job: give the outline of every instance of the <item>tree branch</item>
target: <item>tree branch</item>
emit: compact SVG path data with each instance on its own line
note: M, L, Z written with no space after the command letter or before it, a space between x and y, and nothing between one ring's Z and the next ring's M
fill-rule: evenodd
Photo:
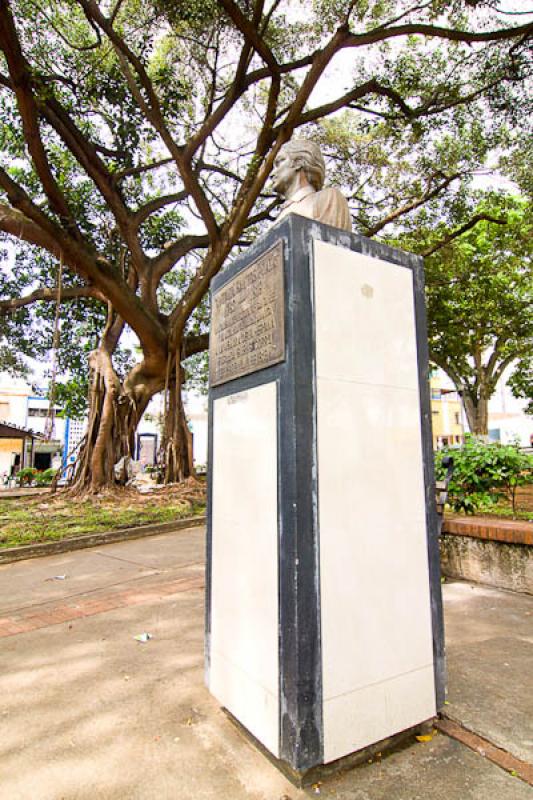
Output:
M257 9L256 7L255 18L252 22L245 16L237 5L231 0L219 0L219 4L223 7L229 17L240 32L267 65L272 75L279 75L279 66L272 52L260 34L257 27ZM260 18L262 3L258 5Z
M16 208L4 204L0 204L0 230L32 244L42 247L59 259L61 254L61 247L57 239L53 230L45 229L34 220ZM0 185L5 186L2 180L2 171L0 168ZM12 203L13 194L11 192L10 199Z
M185 359L200 352L207 350L209 346L209 333L194 335L185 336L182 359Z
M228 92L222 101L205 120L198 130L189 140L184 150L184 156L187 160L191 161L198 149L202 146L205 141L216 129L234 106L237 101L245 92L248 87L241 74L245 73L247 55L249 51L249 46L242 50L240 61L245 63L238 65L235 77Z
M430 37L441 38L468 43L508 40L531 35L533 28L533 24L529 23L525 25L480 33L461 31L423 24L410 24L388 28L379 27L360 34L347 33L339 42L338 50L348 47L358 47L396 37L414 35L418 34ZM288 74L311 65L322 51L317 50L301 58L280 64L279 69L280 75ZM270 76L271 72L267 66L255 70L247 75L244 85L244 91L254 84ZM344 33L344 28L337 33Z
M249 216L246 222L245 228L248 228L264 220L271 219L270 215L272 211L280 205L282 201L282 198L278 197L270 203L267 207L253 216Z
M166 332L160 320L148 310L116 269L107 261L89 250L85 243L75 241L57 224L44 215L35 205L20 186L16 184L4 170L0 167L0 184L6 192L13 208L0 203L0 229L10 234L36 245L43 247L57 258L62 257L65 263L78 275L91 281L112 303L117 312L121 314L136 333L144 338L148 349L156 350L164 347Z
M94 144L83 135L64 108L55 97L48 94L45 101L35 98L35 107L56 131L70 151L96 185L113 214L124 238L131 250L138 267L142 269L144 258L136 232L131 223L131 217L121 194L115 187L115 177L107 168L98 155L98 151L114 157L118 154L101 145ZM13 89L13 83L0 76L2 84L6 85ZM45 81L41 76L40 80Z
M28 149L52 209L64 222L67 229L79 240L81 236L64 196L53 175L41 137L39 126L37 106L33 92L31 71L22 53L9 5L8 0L0 0L0 46L4 53L8 65L11 81L16 97Z
M499 365L497 369L495 369L492 378L494 385L496 385L505 370L513 361L518 360L516 353L513 355L509 355L502 360Z
M154 284L157 286L162 277L173 268L177 261L188 253L197 248L205 248L209 247L210 241L208 234L202 235L190 235L183 237L175 242L165 249L151 261L151 266Z
M433 254L438 250L444 247L480 222L485 221L500 225L507 225L507 219L496 218L488 214L480 213L471 218L468 222L446 236L438 243L422 253L425 258Z
M431 179L426 191L421 196L410 202L403 205L391 212L379 222L366 229L365 236L372 237L386 226L405 214L410 212L423 205L430 200L436 197L455 180L461 177L462 173L455 173L454 175L447 177L440 183L431 189Z
M146 117L158 132L168 151L172 156L179 170L185 187L191 195L213 241L218 238L218 225L206 196L198 182L188 159L184 154L184 148L177 145L166 125L159 100L143 63L131 50L113 28L108 19L104 16L95 0L78 0L87 15L97 23L106 34L113 45L129 88ZM143 97L132 72L133 67L142 87L148 100Z
M58 293L56 288L41 287L27 295L20 297L8 299L0 299L0 313L6 313L31 304L38 301L51 301L56 302ZM106 299L99 290L94 287L88 286L76 286L74 287L63 287L61 290L61 302L81 298L94 298L106 303Z
M533 23L529 23L519 26L484 32L465 31L420 23L411 23L383 29L379 28L358 34L351 33L343 43L341 48L356 47L402 36L421 35L431 38L438 38L467 43L476 43L507 40L519 37L533 33Z
M242 183L243 179L236 173L224 167L219 165L215 165L207 163L202 160L197 160L195 168L197 172L206 171L216 173L222 175L231 179L238 183Z
M184 200L189 196L189 192L187 190L183 190L179 192L155 198L141 207L133 213L132 218L136 226L141 224L152 214L160 210L166 206Z
M141 175L146 172L169 164L175 162L171 156L167 158L161 159L150 164L134 166L120 170L113 174L113 178L116 183L126 177Z
M98 155L96 146L84 137L61 105L54 97L48 97L42 108L43 113L89 176L94 182L115 218L120 231L131 252L138 270L142 271L145 265L145 256L140 245L137 228L133 222L132 215L125 203L121 193L117 188L113 176Z
M412 118L415 113L402 98L400 94L391 88L379 83L374 77L333 101L310 110L300 115L296 128L326 116L369 94L376 94L387 97L400 107L402 111L408 118ZM279 130L280 126L275 130Z

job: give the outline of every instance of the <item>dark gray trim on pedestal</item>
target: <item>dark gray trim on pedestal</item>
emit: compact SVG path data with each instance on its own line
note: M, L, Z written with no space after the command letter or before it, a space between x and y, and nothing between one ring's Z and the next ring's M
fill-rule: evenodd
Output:
M209 685L211 617L213 457L213 404L217 399L275 381L278 388L278 504L280 721L280 757L295 772L302 774L323 762L322 683L319 534L318 527L318 480L317 473L315 344L314 337L313 242L317 239L409 268L413 273L426 503L426 519L429 562L437 707L441 709L444 699L444 641L439 560L434 493L431 418L428 378L428 358L422 259L353 234L292 214L281 221L212 280L211 293L215 292L281 239L284 252L285 307L285 361L209 389L206 615L206 677Z
M280 756L297 771L303 772L323 760L322 703L322 668L320 622L318 524L314 511L318 494L314 384L314 332L307 247L306 226L300 217L291 215L288 220L289 231L287 261L287 318L287 352L288 380L281 385L280 453L282 457L280 523L280 695L281 702ZM280 223L272 232L279 231L285 223Z
M432 627L436 703L437 713L443 709L446 695L446 674L444 624L441 583L441 572L439 538L439 528L435 497L435 478L429 374L429 350L428 346L423 259L419 258L413 266L413 282L417 343L423 459L424 475L426 523Z

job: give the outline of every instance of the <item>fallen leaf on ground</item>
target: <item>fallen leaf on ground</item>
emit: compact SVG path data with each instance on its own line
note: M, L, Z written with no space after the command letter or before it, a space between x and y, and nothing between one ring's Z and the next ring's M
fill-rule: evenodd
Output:
M434 736L434 732L433 732L429 734L416 736L416 740L420 742L428 742L432 740Z

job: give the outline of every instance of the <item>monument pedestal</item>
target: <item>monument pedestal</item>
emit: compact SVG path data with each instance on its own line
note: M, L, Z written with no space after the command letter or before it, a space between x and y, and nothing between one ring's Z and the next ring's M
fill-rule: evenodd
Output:
M433 470L422 259L293 214L279 223L213 280L210 355L208 549L207 568L206 679L213 696L275 757L300 774L391 737L434 716L444 701L443 629Z

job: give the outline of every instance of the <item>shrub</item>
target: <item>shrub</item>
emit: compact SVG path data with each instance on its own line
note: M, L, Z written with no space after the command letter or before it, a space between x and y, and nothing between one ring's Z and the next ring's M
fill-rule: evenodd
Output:
M38 470L32 467L25 467L18 472L15 476L20 486L29 485L31 484L38 472Z
M35 474L35 483L39 486L47 486L51 484L58 470L52 468L48 468L42 472Z
M435 462L437 480L444 478L445 470L442 461L445 456L452 456L454 461L454 470L449 486L448 501L454 510L472 514L482 505L489 505L496 502L503 497L508 497L511 503L514 516L516 509L516 489L520 486L533 482L533 457L520 451L517 445L504 445L469 436L461 448L444 448L437 452Z

